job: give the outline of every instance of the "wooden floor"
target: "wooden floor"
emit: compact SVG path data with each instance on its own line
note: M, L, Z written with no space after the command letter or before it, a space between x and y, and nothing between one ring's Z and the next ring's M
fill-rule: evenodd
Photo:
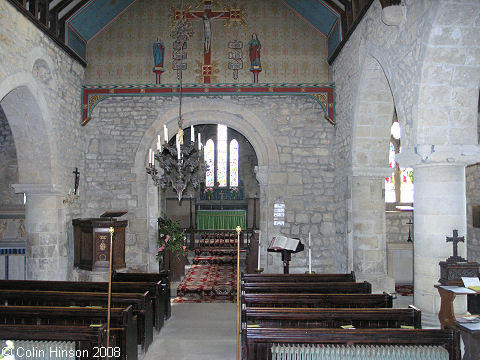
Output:
M172 316L166 323L159 336L155 338L143 360L160 360L167 359L184 360L188 359L205 360L234 360L236 356L236 337L235 333L236 313L236 303L173 303L172 308Z

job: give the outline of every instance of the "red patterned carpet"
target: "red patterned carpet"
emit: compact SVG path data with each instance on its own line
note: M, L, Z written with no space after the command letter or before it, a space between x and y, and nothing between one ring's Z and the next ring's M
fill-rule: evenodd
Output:
M210 265L192 265L177 289L177 297L172 301L176 303L189 302L235 302L236 288L235 290L236 272L234 265L226 265L212 264Z

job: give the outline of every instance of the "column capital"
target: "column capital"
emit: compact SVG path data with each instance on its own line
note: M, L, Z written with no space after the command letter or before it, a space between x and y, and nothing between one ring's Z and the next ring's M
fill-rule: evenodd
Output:
M28 195L53 196L62 196L65 192L62 186L55 184L14 184L10 185L14 188L15 193L24 193Z
M255 172L257 181L258 181L260 186L268 186L268 180L269 166L255 166L254 171Z
M416 167L417 165L432 164L453 164L464 165L464 166L480 162L480 145L476 144L456 145L418 145L412 148L406 149L401 153L396 155L395 160L399 163L401 167Z

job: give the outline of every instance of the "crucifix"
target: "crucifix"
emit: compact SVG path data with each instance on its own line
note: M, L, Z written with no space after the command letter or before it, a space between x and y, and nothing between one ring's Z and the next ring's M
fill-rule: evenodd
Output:
M75 168L75 171L71 172L75 174L74 190L74 194L77 195L78 187L79 187L80 173L78 170L78 168Z
M203 23L203 39L204 57L201 71L201 75L204 83L211 83L211 78L214 72L214 71L211 59L211 43L212 35L211 22L215 20L229 20L230 22L243 21L241 11L240 9L233 9L221 11L212 10L212 6L213 0L203 0L203 10L199 11L184 11L183 15L186 20L195 21L200 19ZM175 12L175 21L181 17L181 11L177 10Z
M457 245L458 247L458 242L464 242L464 236L458 237L458 230L453 230L453 236L451 237L446 236L446 242L452 242L453 252L453 256L449 257L447 260L448 263L457 262L466 262L467 260L459 256L458 255L458 250Z

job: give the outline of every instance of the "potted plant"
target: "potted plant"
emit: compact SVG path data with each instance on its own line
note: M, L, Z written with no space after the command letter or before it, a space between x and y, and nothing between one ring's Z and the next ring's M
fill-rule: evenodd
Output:
M179 227L179 222L168 218L164 212L163 217L158 218L158 245L156 258L161 268L163 264L163 269L170 270L171 280L175 281L180 278L183 274L186 261L187 250L184 243L186 238L183 230Z

